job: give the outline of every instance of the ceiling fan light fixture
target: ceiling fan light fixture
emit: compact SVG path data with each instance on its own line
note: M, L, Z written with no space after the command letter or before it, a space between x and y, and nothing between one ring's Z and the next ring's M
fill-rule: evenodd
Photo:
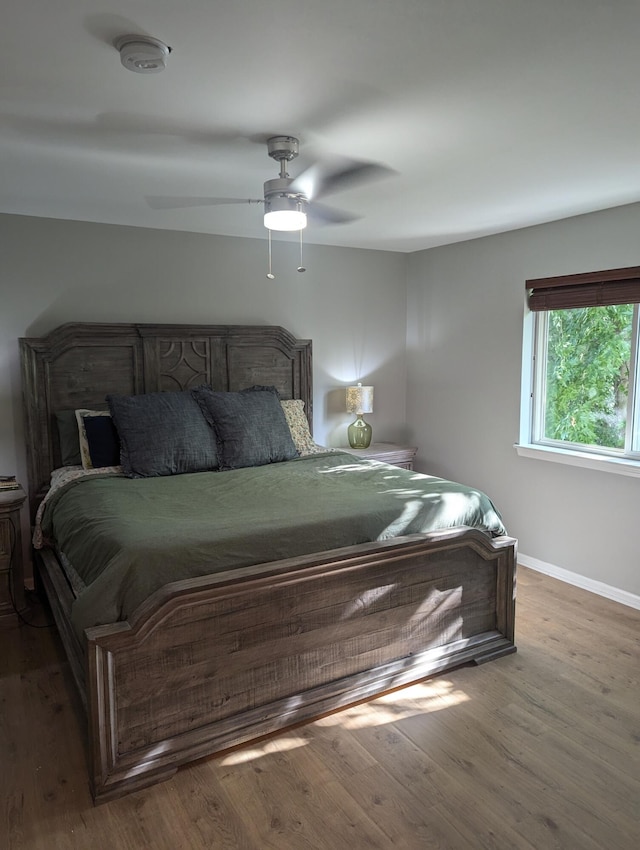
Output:
M157 73L165 69L167 59L171 51L170 47L157 39L148 36L132 35L125 35L116 40L115 45L120 54L122 65L129 70L138 73Z
M265 213L264 220L264 226L270 230L285 231L298 231L307 227L307 218L306 213L299 211L276 210Z
M269 230L284 231L299 231L307 227L307 215L303 208L303 201L298 198L282 196L265 200L264 226Z

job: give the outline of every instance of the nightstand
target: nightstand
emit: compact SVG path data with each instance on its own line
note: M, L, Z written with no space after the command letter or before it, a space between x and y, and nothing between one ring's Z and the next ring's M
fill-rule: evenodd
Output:
M413 461L417 451L417 447L411 447L389 443L380 442L378 443L373 443L366 449L359 449L345 448L344 450L356 456L379 460L395 466L411 470L413 469Z
M19 486L18 489L0 490L0 618L10 615L25 608L24 574L20 512L27 495Z

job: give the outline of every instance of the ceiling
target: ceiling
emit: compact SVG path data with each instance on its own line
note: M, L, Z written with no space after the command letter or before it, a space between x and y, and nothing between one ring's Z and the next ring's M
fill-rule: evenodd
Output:
M331 195L325 203L361 217L349 224L308 227L305 238L312 243L409 252L633 202L640 201L640 2L634 0L287 0L4 0L0 41L0 212L237 236L266 238L260 207L245 205L153 210L147 199L154 196L261 198L263 181L278 176L278 165L267 156L264 138L275 133L297 135L306 158L340 154L389 166L390 176ZM137 75L122 67L114 39L128 33L147 34L172 46L165 72Z

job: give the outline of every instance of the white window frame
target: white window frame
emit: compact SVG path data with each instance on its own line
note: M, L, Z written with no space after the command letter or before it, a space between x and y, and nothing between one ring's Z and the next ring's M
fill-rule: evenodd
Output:
M636 303L634 310L631 367L628 420L633 426L627 431L635 435L635 446L626 444L624 450L607 449L541 438L544 409L547 312L543 311L530 311L526 305L524 323L519 442L514 446L520 456L631 476L640 477L640 337L639 317L640 309Z

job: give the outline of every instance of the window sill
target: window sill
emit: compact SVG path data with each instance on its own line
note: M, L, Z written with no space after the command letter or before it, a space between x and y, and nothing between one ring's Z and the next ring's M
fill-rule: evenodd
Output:
M602 456L588 453L546 446L526 444L515 444L514 446L519 456L559 463L640 478L640 462L627 459Z

